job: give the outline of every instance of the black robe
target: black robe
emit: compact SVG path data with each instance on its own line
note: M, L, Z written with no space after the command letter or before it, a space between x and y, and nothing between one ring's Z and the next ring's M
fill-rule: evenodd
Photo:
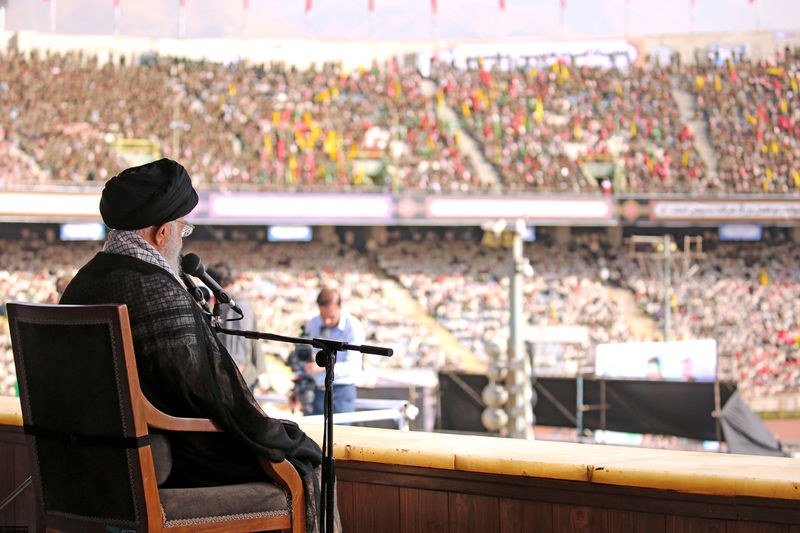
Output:
M169 432L168 436L172 450L173 465L167 486L204 486L243 482L266 478L257 462L256 455L274 461L289 460L302 476L308 503L306 511L309 532L317 528L318 482L313 470L321 463L321 449L295 423L268 417L259 407L231 358L214 333L200 308L176 278L162 268L130 256L100 252L78 272L65 290L61 300L61 304L127 304L141 388L144 394L155 407L173 416L210 418L226 431L221 433Z

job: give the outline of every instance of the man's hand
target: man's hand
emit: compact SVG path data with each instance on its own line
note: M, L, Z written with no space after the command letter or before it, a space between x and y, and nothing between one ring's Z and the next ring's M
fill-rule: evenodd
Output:
M318 366L315 362L309 362L305 364L304 369L307 374L317 374L325 371L326 370L322 367Z

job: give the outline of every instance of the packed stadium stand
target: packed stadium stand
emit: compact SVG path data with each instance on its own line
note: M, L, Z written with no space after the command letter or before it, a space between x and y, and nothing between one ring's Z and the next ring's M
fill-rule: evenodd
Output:
M683 69L681 84L696 97L698 118L706 122L711 140L719 162L719 180L713 185L724 191L743 193L796 192L800 184L797 163L800 152L797 141L800 136L800 118L795 100L798 89L798 66L800 60L795 49L788 48L778 52L774 60L769 62L745 62L704 65Z
M396 350L393 358L367 358L368 380L386 369L426 368L436 371L471 364L460 360L463 352L451 349L452 337L485 365L489 343L503 343L508 334L508 268L506 250L481 246L479 232L455 232L438 229L398 230L388 244L373 252L342 243L265 243L253 231L242 227L237 238L221 240L193 236L185 245L186 251L201 250L208 264L231 257L238 272L237 291L253 301L262 331L295 336L314 309L314 296L321 285L329 282L341 288L347 307L364 321L370 343L389 346ZM672 331L673 339L716 338L721 365L744 393L762 396L796 390L800 336L797 262L799 253L782 232L761 243L721 243L707 236L704 257L692 261L693 273L673 276ZM589 345L568 346L564 359L573 363L572 370L591 368L593 348L598 343L656 339L634 332L613 290L620 287L629 290L652 321L654 333L662 330L664 317L663 269L657 260L645 260L624 248L615 250L605 243L601 234L578 234L566 248L544 237L524 247L535 273L524 281L524 320L533 325L579 325L589 327ZM76 269L99 249L99 243L64 244L29 235L20 240L4 239L0 286L5 301L53 302ZM13 392L15 382L9 340L3 323L2 393ZM283 362L289 356L289 344L269 343L267 351ZM414 305L402 306L399 292L411 297Z
M587 66L570 56L508 60L474 57L464 65L437 59L423 75L416 62L400 57L355 68L324 61L309 67L243 61L229 64L157 55L105 62L90 51L7 50L0 62L0 189L7 191L96 191L122 168L155 154L184 162L198 191L236 196L251 193L368 193L392 195L400 212L406 199L451 197L602 198L610 203L606 226L624 226L613 239L605 227L572 232L562 239L545 223L523 251L534 269L523 285L525 323L534 326L578 326L588 328L588 342L567 347L564 357L574 372L591 368L593 347L600 343L664 339L665 298L670 301L671 339L716 338L723 375L754 396L796 390L800 327L797 323L797 235L789 229L798 216L771 219L760 211L754 219L770 224L760 242L722 242L714 231L719 220L682 219L675 240L690 232L703 235L704 253L674 275L666 295L663 268L629 251L625 244L640 223L652 232L661 221L648 222L650 200L726 199L796 201L800 109L797 103L800 54L788 45L767 60L734 54L723 59L700 55L692 63L673 56L666 65L649 58L621 66ZM369 342L394 347L396 357L367 363L372 371L425 368L434 371L462 366L466 357L485 366L492 350L508 336L509 304L508 250L483 246L480 229L439 223L437 228L389 227L389 238L367 246L344 238L306 243L267 243L258 229L222 230L210 223L185 245L202 248L205 263L234 256L240 273L236 288L254 301L262 330L294 336L313 310L313 293L326 281L340 285L349 308L366 323ZM100 242L60 243L51 224L2 239L1 301L56 301L59 285L99 248ZM7 332L3 326L0 393L13 393L15 382ZM270 350L280 361L288 348L270 345ZM564 219L558 225L580 227L588 223ZM753 222L747 214L722 221ZM638 318L624 305L633 300ZM643 318L648 328L634 327Z
M790 47L771 62L756 62L740 56L719 64L613 67L578 66L568 59L486 67L478 58L466 68L435 61L428 80L408 64L395 61L349 71L331 63L303 69L285 65L224 64L159 57L137 64L101 64L90 53L9 53L0 66L3 122L1 155L10 169L0 178L6 187L101 183L125 161L113 140L146 139L157 144L164 156L184 160L198 187L219 190L384 190L403 193L526 192L598 194L625 193L786 193L797 189L798 111L794 104L800 60ZM470 157L461 150L463 134L476 139L482 157L497 169L500 183L479 174ZM695 97L691 107L704 128L694 132L683 118L675 92L684 88ZM698 153L696 138L707 134L713 145L712 170ZM446 106L458 117L456 123L444 119Z

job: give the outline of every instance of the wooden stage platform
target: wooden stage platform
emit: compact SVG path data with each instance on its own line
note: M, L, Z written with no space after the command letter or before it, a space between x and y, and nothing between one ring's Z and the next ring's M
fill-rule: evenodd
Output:
M339 508L346 533L517 532L609 532L686 533L701 532L738 533L800 533L800 460L795 459L539 441L338 426L334 430ZM30 452L24 442L17 398L0 397L0 501L29 475ZM0 514L0 525L36 531L33 490L26 490ZM317 442L322 440L322 425L302 426Z

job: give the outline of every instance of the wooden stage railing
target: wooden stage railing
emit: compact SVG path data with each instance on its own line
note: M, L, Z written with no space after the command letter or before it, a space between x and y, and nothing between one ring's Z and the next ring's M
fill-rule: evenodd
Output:
M679 533L708 532L731 533L800 533L800 460L793 459L509 439L339 426L334 428L338 505L346 533L515 532L628 532ZM28 476L30 455L22 439L18 400L0 397L0 501ZM26 490L0 514L0 524L35 529L33 490ZM322 441L322 425L305 424L304 428L315 440Z

